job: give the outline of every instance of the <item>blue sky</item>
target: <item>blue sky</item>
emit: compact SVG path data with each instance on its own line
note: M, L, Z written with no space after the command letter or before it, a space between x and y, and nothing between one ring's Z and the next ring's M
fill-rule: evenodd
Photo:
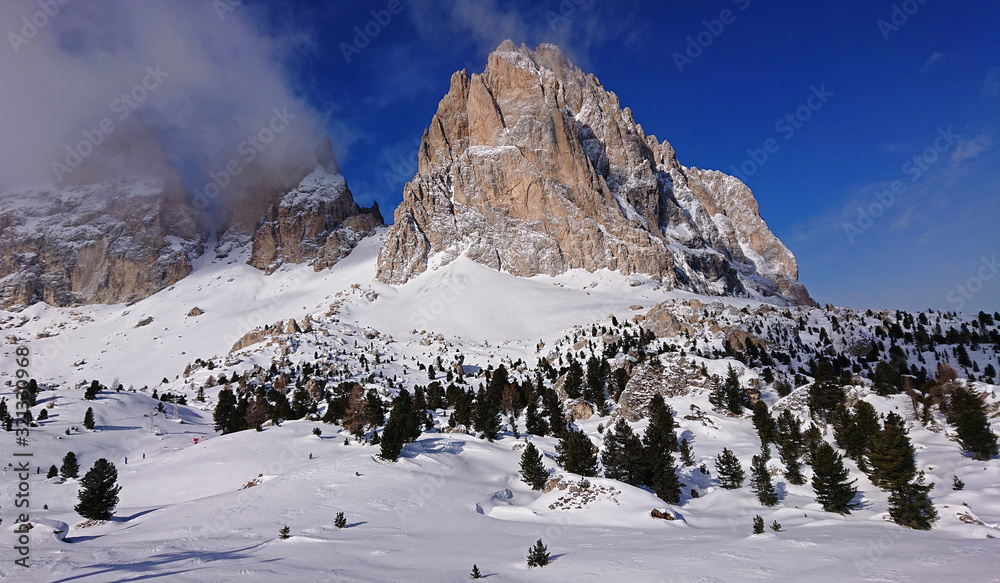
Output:
M0 145L0 178L14 183L58 155L110 112L108 103L137 83L150 65L162 65L170 77L141 104L147 118L164 127L165 141L192 187L198 188L233 155L249 128L262 128L276 106L287 104L302 123L278 137L285 143L266 152L279 158L284 149L307 142L316 125L332 137L345 177L360 204L377 201L389 221L415 168L416 146L456 70L482 71L488 53L506 37L533 47L542 42L557 43L576 64L593 73L629 107L646 132L672 143L682 164L735 173L754 190L763 218L799 259L800 279L819 302L858 307L1000 311L1000 73L1000 3L984 0L850 0L832 3L748 0L666 2L574 0L370 0L346 1L200 0L137 3L109 0L102 3L70 3L48 22L37 36L0 53L0 102L0 124L9 135ZM0 3L0 20L10 32L40 8L31 0Z
M356 34L390 3L376 0L345 6L302 2L292 12L270 15L283 28L303 23L314 44L299 56L293 71L310 102L328 114L344 172L359 202L378 201L387 217L400 201L402 184L413 174L412 154L455 69L483 70L487 53L508 36L518 43L555 42L629 106L646 131L671 142L683 164L739 174L755 192L763 218L799 258L800 278L819 302L870 308L1000 310L1000 276L992 259L1000 253L1000 51L1000 6L995 2L858 2L816 3L747 1L610 3L545 0L523 3L402 1L389 22L357 52ZM687 46L701 35L701 51ZM772 153L759 151L769 138ZM827 97L809 99L815 89Z

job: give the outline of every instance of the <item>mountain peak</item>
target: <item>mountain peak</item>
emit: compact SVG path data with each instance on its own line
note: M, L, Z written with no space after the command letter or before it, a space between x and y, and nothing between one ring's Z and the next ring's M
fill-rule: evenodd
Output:
M681 166L670 144L646 135L614 93L605 90L597 79L574 66L556 46L542 44L533 51L505 40L490 56L483 74L456 73L421 143L417 176L405 187L404 198L380 254L378 278L387 283L403 283L426 269L431 254L446 263L461 255L514 275L559 274L574 268L650 274L668 286L707 294L771 298L800 303L813 302L797 279L795 258L761 220L753 194L739 180L720 173Z

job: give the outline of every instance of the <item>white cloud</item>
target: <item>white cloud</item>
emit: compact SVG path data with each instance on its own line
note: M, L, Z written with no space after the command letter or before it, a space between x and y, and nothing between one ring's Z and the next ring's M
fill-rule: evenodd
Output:
M214 6L229 3L106 0L101 2L69 2L25 43L0 47L0 124L5 138L0 142L0 189L27 183L54 181L52 163L66 158L66 146L80 142L84 130L94 130L103 118L111 118L118 131L158 136L185 156L184 166L206 172L217 170L236 155L238 143L267 125L274 108L285 109L297 119L270 144L264 155L276 163L313 149L322 132L323 117L300 98L290 83L282 60L302 44L303 38L266 35L256 27L247 5L238 5L220 18ZM124 121L113 108L115 100L142 83L147 67L158 68L167 74ZM19 34L22 17L38 14L40 5L32 0L6 0L0 4L0 21ZM97 147L92 157L108 156Z
M952 164L958 164L967 160L975 158L992 146L992 137L988 132L983 132L970 138L959 138L956 143L955 150L951 157Z

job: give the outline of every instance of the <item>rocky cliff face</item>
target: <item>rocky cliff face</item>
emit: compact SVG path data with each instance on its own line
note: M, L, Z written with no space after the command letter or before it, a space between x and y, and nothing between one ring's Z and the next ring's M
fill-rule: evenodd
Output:
M376 203L369 209L356 204L336 161L329 140L325 140L312 154L277 165L254 167L234 186L224 213L224 222L216 249L218 255L225 256L238 246L250 245L251 253L248 263L269 273L286 263L310 263L318 270L330 267L351 251L362 238L374 234L376 228L385 224Z
M116 180L61 189L43 187L17 190L0 195L0 305L6 306L44 301L53 305L66 306L79 304L127 302L144 298L178 281L192 271L191 260L203 252L204 238L188 201L187 192L177 179L146 179L134 181Z
M298 186L283 195L269 207L253 232L251 256L248 263L269 273L285 262L312 264L316 270L328 268L348 254L361 239L374 233L376 228L385 224L376 204L366 209L356 204L343 176L333 169L317 166L315 170L305 177Z
M463 254L483 264L517 275L556 274L575 268L651 274L673 287L707 294L780 297L797 302L812 302L797 280L796 259L766 227L748 188L736 179L720 173L681 166L669 144L646 135L617 97L565 59L557 47L542 44L535 52L506 41L490 56L483 74L454 73L450 87L420 144L418 174L404 188L404 198L379 255L378 278L386 283L402 283L427 269L431 261L446 263Z

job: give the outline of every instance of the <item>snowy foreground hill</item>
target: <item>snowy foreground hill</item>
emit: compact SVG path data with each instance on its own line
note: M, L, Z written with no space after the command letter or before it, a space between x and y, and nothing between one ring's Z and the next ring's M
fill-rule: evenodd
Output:
M191 274L168 289L130 305L55 308L41 303L15 311L0 311L0 393L13 411L16 347L31 349L28 368L40 386L28 446L16 446L14 433L0 432L5 466L15 451L30 451L30 569L15 564L15 472L0 474L1 576L18 581L465 581L475 563L490 581L1000 581L1000 459L976 460L964 452L940 407L915 405L914 390L879 395L871 379L879 359L913 371L912 382L933 378L939 362L947 362L983 402L996 430L998 409L996 321L991 315L918 314L770 305L747 299L704 297L665 289L653 280L607 272L516 278L461 258L394 288L375 281L379 237L369 237L332 269L285 265L269 276L246 265L246 256L198 259ZM779 502L763 507L750 487L720 488L715 461L725 447L734 452L747 472L761 444L749 410L736 416L710 401L713 374L725 379L731 366L747 394L764 401L775 416L787 409L809 426L810 363L827 358L847 373L843 386L849 405L868 401L881 416L893 411L904 419L938 516L930 531L907 529L888 520L888 494L874 485L853 459L844 460L858 491L851 514L823 512L810 483L791 485L776 450L767 462ZM571 421L601 449L610 427L624 417L640 437L648 424L641 409L653 391L664 395L674 413L675 431L691 447L693 464L677 462L681 501L669 505L649 490L597 475L584 481L555 462L558 437L529 435L523 408L512 426L505 412L496 440L480 439L455 407L430 409L426 429L391 463L367 440L384 432L384 423L352 433L327 418L355 382L388 406L401 389L431 396L434 384L475 392L503 365L512 386L538 383L556 390ZM101 457L115 463L122 492L112 520L88 524L74 511L80 479L44 478L72 450L80 462L80 477ZM279 388L306 416L292 421L261 417L261 431L215 432L213 415L223 390L269 397ZM568 364L607 354L611 373L600 379L603 405L566 396ZM550 473L549 491L532 490L519 476L519 464L527 440L540 449ZM551 564L529 570L526 552L540 538L549 548ZM782 528L752 535L754 516ZM835 442L832 425L817 421L825 441ZM94 380L104 387L92 401L83 397ZM82 427L87 408L93 408L94 430ZM183 396L185 405L159 400L164 393ZM944 339L929 348L920 330ZM674 520L652 518L655 508ZM340 511L348 524L334 526Z

